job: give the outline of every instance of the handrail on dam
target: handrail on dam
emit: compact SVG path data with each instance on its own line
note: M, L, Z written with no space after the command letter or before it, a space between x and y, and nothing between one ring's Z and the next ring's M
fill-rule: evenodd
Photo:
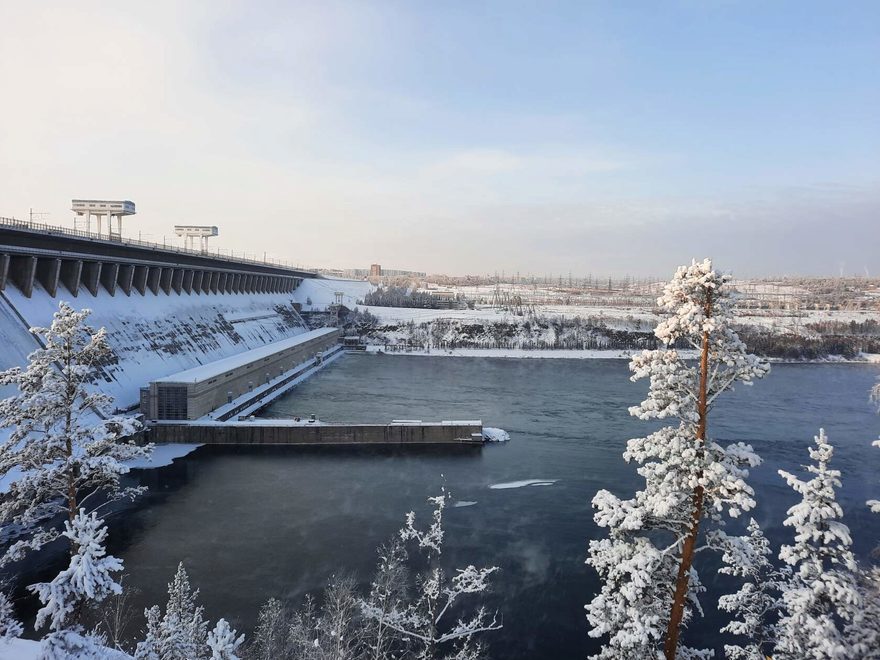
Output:
M162 244L138 239L117 237L112 238L92 232L39 223L0 216L0 225L9 226L52 235L64 235L101 242L106 242L167 251L197 256L214 256L239 263L245 264L271 266L300 270L307 270L303 266L291 263L285 260L267 258L265 254L262 259L243 256L235 256L233 251L229 250L227 254L219 249L213 251L205 250L196 250L168 244L164 242Z

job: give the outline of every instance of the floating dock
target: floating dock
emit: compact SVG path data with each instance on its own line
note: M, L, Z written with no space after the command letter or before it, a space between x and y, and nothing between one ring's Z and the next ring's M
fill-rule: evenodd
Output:
M481 421L410 422L383 424L300 422L288 420L261 419L257 420L217 422L208 421L180 422L152 422L148 428L147 441L158 443L187 443L237 445L294 445L317 446L344 445L483 445L483 426Z

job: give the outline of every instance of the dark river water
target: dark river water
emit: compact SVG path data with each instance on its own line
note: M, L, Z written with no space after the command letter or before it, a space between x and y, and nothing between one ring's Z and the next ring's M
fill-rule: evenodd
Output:
M184 561L212 620L224 616L249 633L261 603L274 596L296 605L308 593L317 593L334 573L353 573L365 583L373 572L376 547L400 528L406 511L415 510L423 522L430 516L425 500L445 486L456 500L477 504L447 510L444 558L449 568L470 564L500 566L492 591L483 600L503 618L504 630L486 637L492 659L583 658L598 646L588 635L583 607L597 590L597 577L584 563L588 540L602 535L592 520L590 500L600 487L628 496L640 484L633 468L620 458L627 439L648 433L654 426L628 416L627 408L642 399L647 385L631 383L625 360L449 358L348 355L266 409L263 416L280 418L313 413L332 421L479 419L510 432L511 442L479 448L408 449L202 448L168 467L138 472L151 494L111 521L112 551L124 559L128 584L139 588L138 604L164 602L165 586L179 561ZM841 501L859 556L865 560L880 541L880 516L870 514L864 500L880 496L880 449L870 447L880 433L880 420L866 399L880 369L866 365L777 365L762 383L737 389L720 403L710 423L710 434L719 440L751 442L767 462L751 474L760 505L754 514L776 546L792 536L781 524L795 497L775 471L780 468L795 470L808 459L807 446L822 425L835 446L834 465L844 473ZM719 619L714 604L720 586L712 564L703 565L703 578L711 590L704 598L707 617L685 634L688 642L720 648ZM531 479L556 480L550 486L492 489L490 485Z

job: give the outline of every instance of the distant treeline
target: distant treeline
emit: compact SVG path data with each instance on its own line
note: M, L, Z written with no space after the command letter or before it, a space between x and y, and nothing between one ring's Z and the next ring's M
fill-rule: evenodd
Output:
M880 320L868 319L862 322L857 322L853 320L849 322L835 321L814 322L806 325L808 329L819 334L826 335L863 335L880 337Z
M821 359L831 356L840 356L847 359L854 359L861 353L880 353L880 335L852 334L824 334L816 336L805 336L801 334L790 333L778 334L752 327L738 329L740 337L753 353L766 357L801 360Z
M659 344L652 331L637 329L614 329L595 319L544 317L537 317L500 321L468 321L449 319L438 319L431 321L382 324L371 313L354 310L345 321L348 329L364 337L372 343L402 344L440 349L481 348L540 350L553 349L641 350L658 348ZM811 360L837 356L852 360L862 353L880 353L880 324L875 320L858 323L831 322L811 325L809 334L781 333L746 325L737 331L752 352L765 357L799 360Z
M400 343L444 349L469 348L492 348L538 350L545 349L603 349L638 350L657 347L658 343L652 332L643 332L632 330L617 330L586 322L579 317L569 318L537 318L508 321L474 322L446 319L438 319L428 322L375 325L362 333L376 343Z

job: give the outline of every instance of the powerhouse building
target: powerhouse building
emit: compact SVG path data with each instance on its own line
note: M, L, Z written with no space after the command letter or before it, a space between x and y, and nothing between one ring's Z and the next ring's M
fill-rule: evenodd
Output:
M148 387L141 389L140 409L148 420L193 420L204 416L219 407L315 357L338 343L341 330L335 328L321 328L174 374L150 382Z

